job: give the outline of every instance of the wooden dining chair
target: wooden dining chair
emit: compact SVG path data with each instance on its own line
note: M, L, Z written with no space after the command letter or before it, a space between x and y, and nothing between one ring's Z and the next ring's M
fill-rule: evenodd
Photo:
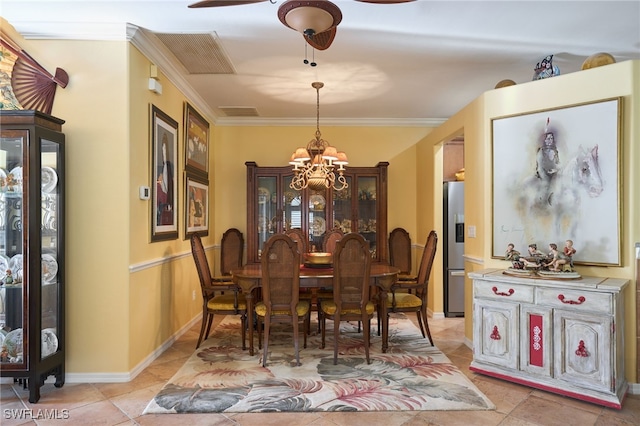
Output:
M360 321L363 325L363 334L366 359L368 364L370 363L369 353L370 339L370 322L375 311L375 304L370 301L370 286L371 256L368 243L359 233L350 233L338 240L333 256L334 267L333 278L333 300L321 300L319 315L321 323L321 348L325 348L326 318L334 320L334 366L337 363L340 321Z
M323 242L322 246L323 248L323 252L328 253L333 253L336 247L337 242L345 235L341 230L336 228L330 231L326 232L323 238Z
M261 259L261 266L262 278L261 282L262 300L256 304L255 311L258 321L259 345L263 346L263 355L262 366L266 365L270 332L272 322L278 322L291 323L293 327L293 336L296 361L296 365L300 365L299 356L299 323L303 322L304 349L307 344L307 330L309 329L310 305L308 301L299 299L300 277L300 255L296 243L289 236L282 234L277 234L268 239L264 246ZM264 332L261 328L264 323Z
M390 292L387 297L387 312L416 312L419 325L423 337L428 337L429 343L433 346L433 340L429 329L427 313L427 297L429 280L437 248L438 237L436 233L433 229L428 236L422 256L416 281L397 281ZM387 313L387 317L382 319L388 324L389 318ZM411 289L415 294L404 292Z
M192 234L190 241L192 253L200 281L203 304L202 322L196 350L204 340L208 338L213 320L215 314L228 315L240 315L241 321L242 349L246 349L245 341L247 320L247 304L246 299L239 289L232 281L228 282L215 281L212 277L204 248L199 234Z
M301 257L301 264L302 262L302 256L308 252L308 238L306 238L301 228L290 228L283 233L288 236L295 242L300 253Z
M304 256L308 251L308 238L306 238L301 228L292 228L285 231L285 235L289 236L297 245L300 256L300 260L301 264L304 263ZM314 303L317 299L317 289L310 289L301 289L299 295L300 299L305 300L309 302L313 309ZM310 323L309 326L306 330L306 334L310 334Z
M223 233L221 244L220 271L220 275L213 278L215 282L232 282L231 270L242 267L243 263L244 241L244 237L241 231L235 228L230 228Z
M414 280L418 277L412 274L411 240L409 233L403 228L397 227L390 232L389 239L389 259L390 265L394 266L400 269L398 279L403 281L410 280L408 281Z
M389 236L388 244L389 246L389 262L391 266L394 266L400 269L397 279L399 281L415 281L418 277L412 273L411 240L409 233L403 228L397 227L392 230ZM381 332L381 321L378 321L378 336ZM406 292L411 293L412 290L408 289Z

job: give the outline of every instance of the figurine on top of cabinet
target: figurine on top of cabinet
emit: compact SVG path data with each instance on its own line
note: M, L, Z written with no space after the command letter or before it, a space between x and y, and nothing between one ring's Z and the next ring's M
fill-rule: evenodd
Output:
M518 261L520 257L520 252L516 250L515 251L515 247L513 243L509 243L505 252L505 260L514 261Z
M543 60L537 63L534 72L533 81L538 80L560 75L560 71L559 66L553 65L552 61L553 55L547 55Z
M522 255L516 250L513 243L509 243L505 252L505 260L511 261L511 266L503 272L508 275L531 278L541 277L547 279L577 279L581 277L573 268L571 256L564 253L575 253L572 240L566 240L564 249L559 250L557 244L551 242L549 245L550 252L546 255L537 249L537 244L533 243L528 246L528 251L526 255Z
M565 243L565 246L563 250L564 254L568 257L570 262L569 263L572 268L573 268L573 258L572 256L576 253L576 249L573 247L573 243L574 244L572 240L568 239Z
M528 255L525 257L521 257L520 260L523 264L523 268L528 268L539 269L546 260L546 255L537 249L537 244L533 243L528 245Z
M505 252L505 260L511 261L513 269L524 269L524 263L520 259L521 255L519 251L515 250L515 246L513 243L509 243Z
M544 264L544 266L549 268L549 270L555 272L559 272L563 269L564 265L568 265L570 261L569 257L564 254L565 253L558 250L557 244L553 243L549 244L550 251L549 255L550 261Z

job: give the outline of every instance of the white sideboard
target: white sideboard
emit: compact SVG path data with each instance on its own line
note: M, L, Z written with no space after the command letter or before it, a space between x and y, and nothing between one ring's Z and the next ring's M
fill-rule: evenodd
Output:
M619 409L629 386L625 378L624 357L624 307L621 293L629 281L623 279L588 277L573 280L518 277L503 274L504 270L492 269L469 273L469 277L473 279L473 360L470 367L472 371L605 406Z

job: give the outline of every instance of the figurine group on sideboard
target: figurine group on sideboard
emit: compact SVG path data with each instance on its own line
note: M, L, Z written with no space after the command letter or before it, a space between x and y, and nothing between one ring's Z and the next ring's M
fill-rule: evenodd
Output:
M540 276L562 278L580 278L574 268L573 256L576 252L573 241L569 239L565 241L564 248L559 249L557 243L549 243L549 252L546 254L538 249L537 244L533 243L528 245L526 255L522 255L515 247L514 243L509 243L505 252L505 260L510 261L512 266L505 272L515 275L532 276Z

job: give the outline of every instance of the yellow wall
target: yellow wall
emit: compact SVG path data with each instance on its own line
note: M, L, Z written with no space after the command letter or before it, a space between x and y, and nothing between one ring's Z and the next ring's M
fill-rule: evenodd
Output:
M129 46L129 120L127 124L130 134L130 178L128 182L130 233L129 239L131 272L127 289L130 302L128 307L129 323L129 359L128 371L148 359L149 355L168 342L182 328L201 313L200 285L190 252L189 240L184 240L184 175L183 115L185 98L161 72L158 78L163 88L162 96L147 90L151 63L134 47ZM178 123L178 163L175 169L178 185L178 239L150 243L151 213L151 200L139 200L139 185L148 186L153 189L156 177L151 176L151 147L150 108L152 104ZM205 246L212 244L212 238L207 237L203 239Z
M640 162L640 149L638 145L640 130L640 61L628 61L616 64L486 92L464 108L420 142L418 149L420 157L428 161L429 152L455 133L463 131L465 138L465 221L467 226L477 226L477 238L465 238L466 272L492 267L503 268L507 265L503 260L491 258L492 249L491 154L491 120L498 117L535 111L621 96L623 100L623 113L622 147L620 155L622 170L622 228L620 233L622 242L622 267L579 266L579 272L584 275L625 278L631 281L624 294L625 310L625 358L627 379L633 383L636 379L636 315L635 260L634 243L640 241L640 226L637 219L640 215L640 170L637 166ZM467 279L465 285L466 295L466 312L471 312L471 281ZM465 318L465 333L468 340L472 339L472 316L468 314ZM418 228L424 233L431 224L418 216ZM429 192L429 183L424 184L419 173L418 192Z

